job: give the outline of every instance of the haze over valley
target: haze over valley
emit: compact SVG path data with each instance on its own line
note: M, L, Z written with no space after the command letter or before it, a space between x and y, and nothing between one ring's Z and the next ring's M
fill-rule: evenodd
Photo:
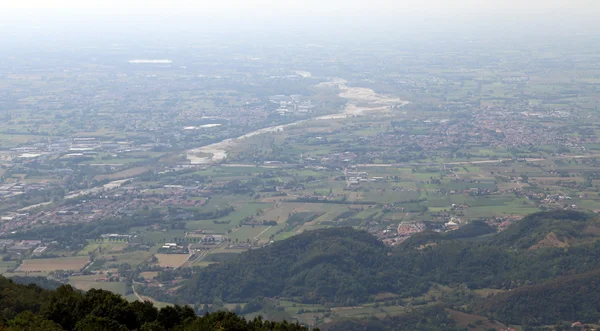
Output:
M0 4L0 286L0 330L433 330L595 330L600 324L600 239L600 42L598 20L600 5L592 1L326 1L172 1L25 1Z

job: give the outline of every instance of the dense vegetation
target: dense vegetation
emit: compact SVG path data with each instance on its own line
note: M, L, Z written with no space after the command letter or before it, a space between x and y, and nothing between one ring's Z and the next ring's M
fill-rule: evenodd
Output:
M49 290L53 290L63 285L63 284L55 280L49 279L45 277L39 276L14 276L9 279L15 283L25 285L35 284L43 289Z
M210 303L217 298L226 302L247 302L257 297L282 297L301 302L340 305L353 305L373 300L378 293L391 292L403 297L418 296L429 290L432 285L461 286L468 289L494 288L504 290L533 285L559 287L555 295L559 295L561 283L545 283L561 277L572 277L582 273L600 270L600 241L594 241L594 236L583 230L597 225L598 219L591 215L574 212L546 212L530 215L502 233L473 241L471 234L487 234L486 226L478 223L461 232L450 235L426 235L419 240L414 240L391 251L369 234L349 228L336 228L307 232L264 248L250 251L220 265L214 265L198 272L190 282L178 292L177 296L188 303ZM586 305L570 314L553 314L540 303L539 309L520 313L519 304L508 310L501 308L503 300L497 299L498 304L490 306L498 317L514 321L516 316L526 316L528 320L550 322L567 319L598 320L600 313ZM569 247L543 247L529 250L539 241L547 237L549 233L555 234L556 238L571 243ZM507 305L514 300L528 302L518 292L506 299ZM600 288L590 287L591 293L600 294ZM532 291L536 286L522 290Z
M108 331L145 330L151 331L182 330L237 330L242 331L265 330L298 331L307 329L297 324L265 321L259 318L249 321L229 312L217 312L198 317L191 308L183 306L168 306L159 310L148 302L129 302L120 296L107 291L93 289L85 293L78 291L67 285L62 286L55 290L45 290L35 285L20 285L0 276L0 329L12 330L53 331L65 330Z
M216 296L227 302L246 302L258 296L265 296L269 297L282 296L305 302L319 302L325 300L344 304L365 301L372 292L388 291L395 278L391 270L384 273L388 249L380 242L369 234L349 228L335 228L312 232L306 232L281 242L277 242L265 248L244 253L232 260L218 266L211 266L199 272L196 276L177 296L189 302L194 302L211 303Z
M529 215L497 235L490 241L490 245L496 245L507 246L518 249L527 249L546 237L551 232L563 241L571 239L582 239L586 237L594 237L594 233L586 233L586 227L594 227L598 226L594 216L581 212L565 210L567 211L556 211L542 212Z
M221 263L197 270L192 279L176 293L177 301L197 306L219 302L248 302L237 312L246 313L261 310L261 305L252 302L268 302L263 297L288 298L296 302L349 306L375 300L378 293L393 293L401 297L415 297L441 285L461 290L442 294L438 301L449 307L470 311L504 322L529 326L547 325L576 320L596 322L600 317L600 243L595 236L598 218L593 215L573 212L547 212L530 215L499 234L489 235L489 228L485 223L475 222L459 231L445 234L425 233L392 250L368 233L350 228L332 228L306 232L263 248L245 252ZM118 295L103 290L91 290L87 293L32 277L23 277L13 281L0 277L0 314L4 328L16 330L198 330L209 329L238 330L304 330L300 325L268 322L257 319L248 322L232 313L219 312L197 317L193 309L186 306L175 306L158 309L147 303L129 303ZM383 320L337 321L325 326L330 330L461 330L440 306L433 306ZM470 290L487 288L506 290L485 298L473 296ZM557 247L539 245L550 233L562 244ZM41 285L22 285L17 283L37 283Z
M567 321L581 320L586 321L596 321L600 319L600 270L571 277L562 277L540 285L522 287L513 291L496 295L478 308L482 311L491 313L495 318L509 323L535 326L553 324L558 320Z

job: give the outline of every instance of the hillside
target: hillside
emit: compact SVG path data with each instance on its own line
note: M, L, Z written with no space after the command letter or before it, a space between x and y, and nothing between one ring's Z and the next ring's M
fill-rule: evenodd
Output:
M454 240L474 238L495 233L497 233L495 229L486 223L480 220L476 220L456 230L448 232L436 232L429 230L416 234L404 241L400 247L402 249L410 249L419 248L425 245L449 241Z
M264 321L259 318L248 321L230 312L217 312L198 317L190 307L170 306L158 310L149 302L129 302L120 296L107 291L93 289L85 293L76 290L69 286L62 286L55 290L45 290L35 285L20 285L0 276L0 330L50 331L71 330L91 331L89 330L104 331L151 330L157 331L178 330L228 330L251 331L279 330L300 331L308 329L297 324Z
M576 321L591 323L600 319L600 243L588 229L597 225L594 215L578 213L538 213L526 217L523 224L516 223L503 233L491 235L484 225L476 224L468 230L450 235L429 235L423 238L436 240L436 245L415 247L417 242L392 250L368 233L350 228L334 228L309 231L263 248L245 252L231 260L199 270L173 297L198 306L217 301L247 303L262 297L282 299L327 307L372 305L376 297L382 293L393 295L402 308L402 313L380 319L335 319L324 324L324 329L333 330L396 330L464 330L465 321L458 322L454 315L475 316L461 313L476 313L482 319L490 318L481 325L496 326L494 320L504 323L534 326ZM299 325L258 320L247 321L232 313L213 313L197 318L193 309L185 306L174 306L158 309L147 303L130 303L118 295L103 290L78 291L69 286L61 286L55 290L42 288L36 285L21 285L0 276L0 326L12 330L208 330L220 327L225 330L307 330ZM568 247L541 246L529 249L550 233L554 234L557 240L568 243ZM260 311L249 304L242 307L245 313ZM21 278L20 282L41 281L37 278ZM443 289L432 297L423 295L437 289ZM472 240L477 233L485 235L479 240ZM52 289L56 284L40 282Z
M513 224L504 231L496 235L489 243L491 245L498 245L521 249L533 249L543 247L559 247L572 245L595 240L600 233L600 220L597 215L573 211L552 211L532 214Z
M477 224L468 231L451 235L424 235L425 240L434 240L437 244L423 247L418 240L391 251L369 234L349 228L339 228L310 231L266 247L241 254L236 259L201 270L177 293L177 297L189 303L200 304L209 303L217 297L225 302L247 302L257 297L283 298L296 302L348 306L370 302L379 293L392 293L401 298L417 297L425 293L436 284L453 288L460 285L471 290L481 289L514 290L536 285L542 286L561 277L573 277L579 274L600 270L600 240L585 230L597 225L597 218L588 214L571 212L533 214L514 224L504 233L489 235L485 226ZM556 238L569 243L569 247L545 247L528 249L550 234L555 234ZM468 298L452 298L446 303L466 307L475 305ZM557 322L566 317L583 319L593 316L582 311L571 316L553 315ZM484 234L481 240L474 240L470 232ZM600 289L592 288L592 293L600 295ZM497 308L503 304L499 300L497 305L488 306ZM528 314L514 310L517 316ZM498 314L513 321L512 317Z
M207 313L198 317L190 307L178 306L170 306L160 309L155 308L150 302L129 302L120 296L107 291L93 289L85 293L66 285L61 286L55 290L46 290L34 285L22 285L0 276L0 330L15 331L61 331L65 330L82 331L125 331L129 330L152 331L218 330L227 331L309 331L306 327L286 322L265 321L260 317L247 320L233 313L225 311ZM399 330L426 330L435 331L440 330L453 331L464 330L442 306L437 305L408 312L396 317L382 320L372 319L367 321L345 320L325 324L324 329L329 331L346 330L371 330L376 331Z
M522 287L513 291L496 295L489 300L487 300L477 309L488 313L498 319L509 323L527 325L541 325L554 324L557 320L568 321L582 320L587 321L596 321L600 320L600 273L600 269L596 271L580 275L559 278L540 285Z
M390 290L389 274L377 272L385 270L388 249L374 237L364 232L348 228L334 228L306 232L283 241L275 243L265 248L245 252L233 260L220 265L213 265L199 272L189 284L179 291L178 296L189 302L212 302L213 297L218 297L227 302L244 302L258 296L274 297L283 296L306 302L318 302L325 300L341 303L348 301L363 302L370 293Z

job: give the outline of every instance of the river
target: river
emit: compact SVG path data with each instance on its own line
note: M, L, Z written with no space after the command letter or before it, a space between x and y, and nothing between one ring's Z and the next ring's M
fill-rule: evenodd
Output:
M380 112L389 111L390 106L404 106L409 102L398 98L381 95L368 88L356 87L351 87L347 86L347 81L337 78L329 82L319 84L319 86L337 86L340 90L339 96L348 100L343 112L335 114L331 114L298 121L282 125L264 128L248 133L236 138L231 138L215 143L186 151L187 157L191 164L195 165L210 164L219 162L227 157L227 152L245 139L261 134L282 131L287 128L293 126L309 121L320 120L328 120L341 119L353 116L360 116L370 112ZM364 103L369 103L369 106L356 106Z

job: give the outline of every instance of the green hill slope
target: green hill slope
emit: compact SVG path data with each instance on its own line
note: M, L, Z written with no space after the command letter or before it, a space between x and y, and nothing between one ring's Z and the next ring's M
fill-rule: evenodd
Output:
M179 290L177 297L189 303L210 303L216 298L228 302L246 302L257 297L283 298L297 302L329 304L344 306L364 303L377 294L389 292L405 298L422 295L435 284L453 287L463 284L470 289L516 290L526 285L540 285L561 277L572 277L578 274L600 270L600 242L593 231L586 230L597 225L598 219L592 215L574 212L534 213L513 225L503 233L489 235L486 226L477 224L464 233L425 236L426 241L436 243L425 247L418 240L393 250L387 248L369 234L349 228L340 228L310 231L261 249L245 252L234 260L206 268L197 273L190 282ZM541 246L531 249L551 233L568 246ZM486 235L474 241L472 233ZM583 314L574 316L587 317Z
M550 212L542 212L529 215L508 227L506 230L496 235L488 244L495 245L508 246L512 248L525 249L536 248L535 246L549 237L555 238L555 245L550 244L545 246L561 246L581 243L596 240L600 232L600 220L597 215L573 211L554 211Z
M370 293L390 290L389 280L390 274L381 273L385 268L388 249L374 237L364 232L348 228L334 228L306 232L262 249L253 250L243 253L238 257L221 265L211 266L199 272L191 282L178 293L179 297L191 302L212 302L212 298L218 297L227 302L243 302L258 296L274 297L283 296L306 302L318 302L325 300L341 303L348 301L362 302Z
M600 321L600 270L592 272L575 276L559 278L540 285L522 287L513 291L496 295L491 299L486 301L477 309L498 319L509 323L527 325L546 325L553 324L559 321Z

